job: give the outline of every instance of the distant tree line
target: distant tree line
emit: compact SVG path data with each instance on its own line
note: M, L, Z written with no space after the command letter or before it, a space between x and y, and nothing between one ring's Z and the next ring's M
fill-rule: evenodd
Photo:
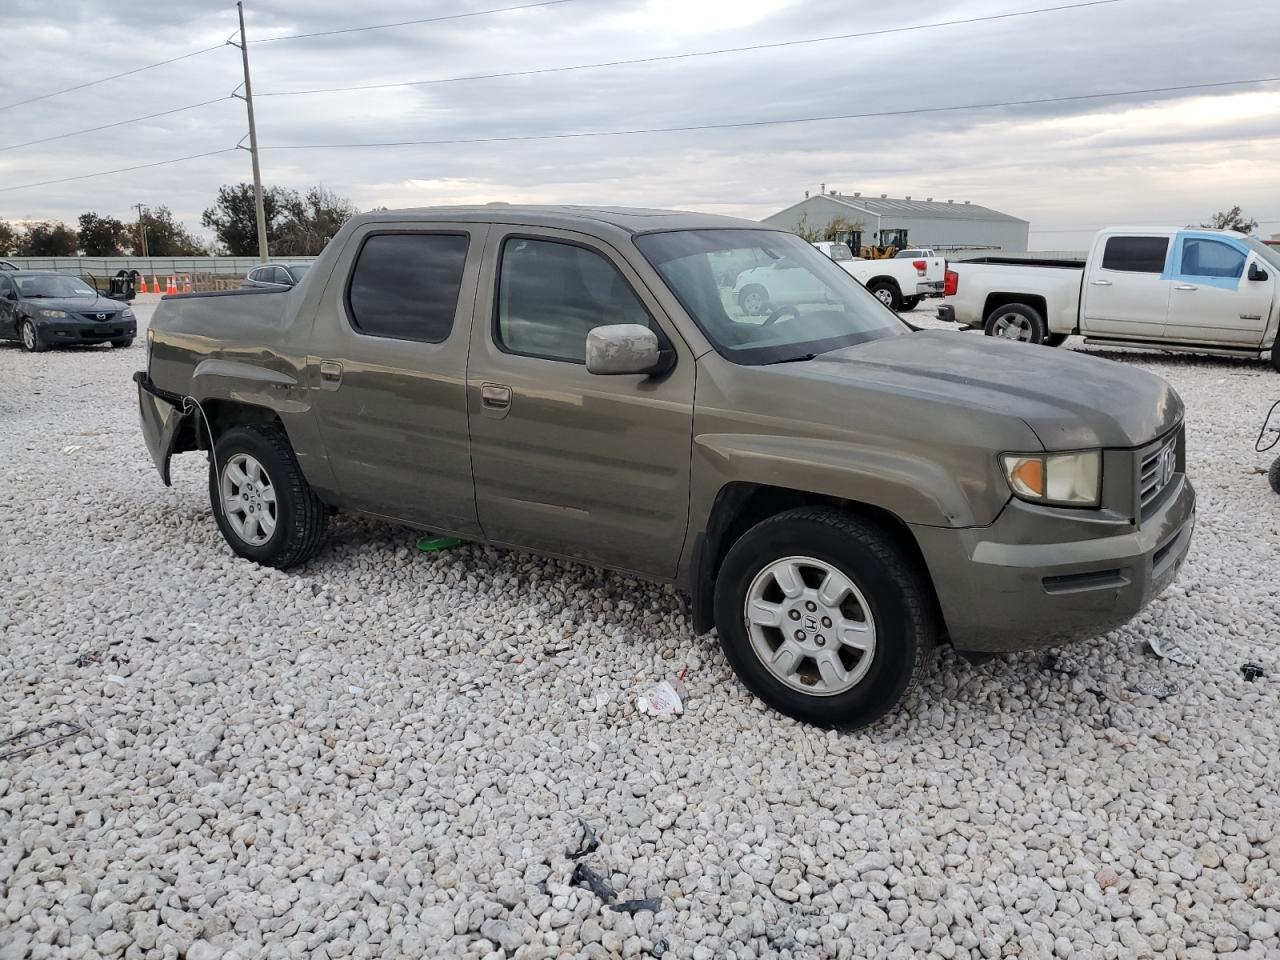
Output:
M81 213L75 227L60 221L43 221L15 224L0 219L0 256L45 257L80 255L102 257L143 254L143 235L147 255L160 257L213 255L252 256L258 253L255 209L252 184L222 185L213 206L204 211L200 222L216 236L213 244L201 240L176 219L166 205L143 209L142 217L126 221L94 212ZM318 185L302 193L281 186L263 189L269 252L276 257L317 255L346 221L359 212L348 199Z

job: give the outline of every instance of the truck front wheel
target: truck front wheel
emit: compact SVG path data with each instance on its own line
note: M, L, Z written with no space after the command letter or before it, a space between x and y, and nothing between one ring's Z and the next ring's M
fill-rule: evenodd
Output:
M766 519L744 534L727 553L715 585L715 620L726 657L744 684L775 710L818 726L854 729L868 725L895 709L919 680L929 661L937 629L931 592L914 565L885 529L835 509L806 507L790 510Z
M1013 303L1000 306L992 310L988 315L985 322L985 335L1020 342L1039 344L1045 343L1048 335L1046 324L1040 313L1032 307L1024 304Z
M255 424L231 428L219 436L215 444L215 456L211 458L209 481L211 502L218 527L235 554L263 565L285 569L305 562L317 552L327 525L328 512L303 476L284 430L277 424Z

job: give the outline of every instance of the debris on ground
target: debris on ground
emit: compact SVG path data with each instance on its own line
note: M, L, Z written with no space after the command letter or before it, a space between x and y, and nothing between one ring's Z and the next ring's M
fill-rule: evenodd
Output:
M634 915L642 911L660 912L662 906L660 896L650 898L626 900L611 905L610 909L616 912Z
M460 546L464 541L458 538L443 536L434 536L420 538L415 545L418 551L426 553L438 552Z
M680 716L684 711L684 702L687 697L687 692L682 682L687 670L683 670L675 680L663 680L645 690L637 700L637 708L643 714L655 716Z
M1260 664L1249 662L1241 665L1241 671L1243 676L1246 681L1251 682L1257 679L1265 677L1265 673L1264 669Z
M83 728L78 724L63 720L56 720L43 724L29 727L21 732L0 741L0 760L12 759L35 751L43 747L51 746L71 738L82 732Z
M1129 692L1141 696L1149 696L1162 701L1179 692L1179 688L1175 684L1169 683L1165 684L1154 683L1150 684L1135 684L1126 688Z
M583 838L577 850L567 852L567 856L571 859L576 860L595 851L600 845L599 835L585 820L578 818L583 832Z
M1060 657L1057 653L1050 652L1046 654L1042 666L1043 669L1049 672L1069 677L1074 677L1079 672L1075 669L1062 665Z
M582 863L578 863L575 868L569 880L570 885L590 890L601 900L606 903L612 903L616 898L616 892L607 880L589 867Z
M1148 645L1151 651L1160 657L1182 666L1196 666L1198 662L1197 658L1181 649L1174 640L1164 633L1153 633L1148 638Z
M650 952L653 957L658 958L663 956L669 948L666 939L661 939L655 942Z

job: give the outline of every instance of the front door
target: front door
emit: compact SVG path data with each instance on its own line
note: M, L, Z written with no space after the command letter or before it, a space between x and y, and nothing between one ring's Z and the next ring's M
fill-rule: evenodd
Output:
M1161 337L1167 319L1171 283L1165 272L1170 242L1167 236L1117 235L1107 237L1099 259L1096 251L1085 279L1082 294L1082 332L1086 335L1103 335L1155 340Z
M1173 288L1166 336L1169 340L1230 345L1259 346L1262 340L1276 287L1274 272L1245 244L1233 238L1188 232L1179 234L1174 251ZM1255 263L1268 274L1267 280L1248 280L1249 264Z
M661 579L674 577L687 525L694 380L694 358L628 263L612 247L571 231L491 226L477 307L477 322L473 328L467 386L477 510L486 537L496 542L584 560ZM646 323L678 354L675 368L664 377L592 375L584 364L586 335L593 327L619 323Z
M464 376L477 280L486 226L472 224L370 223L351 235L321 296L307 362L307 378L314 411L336 488L333 494L339 505L466 537L478 537L469 447Z
M0 339L13 339L17 337L16 321L17 307L17 293L15 285L6 277L0 274Z

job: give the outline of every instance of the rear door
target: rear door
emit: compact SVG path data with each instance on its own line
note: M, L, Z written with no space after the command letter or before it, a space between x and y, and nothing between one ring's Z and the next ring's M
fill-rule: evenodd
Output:
M1249 264L1257 261L1263 270L1268 266L1243 242L1228 236L1188 231L1178 234L1173 257L1172 294L1166 337L1171 340L1202 343L1257 346L1261 344L1276 285L1274 271L1268 269L1268 280L1252 281L1248 279Z
M496 542L584 560L661 579L674 577L687 525L695 360L630 265L610 246L596 238L565 230L494 225L489 236L466 379L478 516L486 537ZM584 364L586 335L593 327L619 323L648 324L677 353L676 367L665 377L592 375Z
M465 372L473 306L486 225L452 223L369 223L352 233L320 299L307 364L307 375L318 425L342 505L464 537L478 537L467 427Z
M1155 340L1161 338L1167 320L1172 282L1166 272L1172 238L1168 235L1133 233L1100 238L1091 256L1085 282L1081 315L1082 333Z
M17 337L16 323L17 301L17 291L12 281L0 274L0 338L13 339Z

